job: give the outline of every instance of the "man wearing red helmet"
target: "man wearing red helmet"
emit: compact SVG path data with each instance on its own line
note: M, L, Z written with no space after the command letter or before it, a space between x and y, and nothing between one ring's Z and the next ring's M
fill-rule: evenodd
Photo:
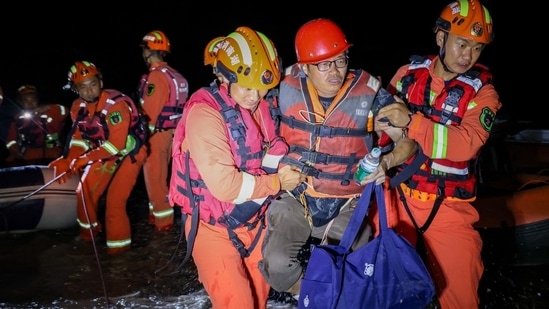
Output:
M16 99L20 110L11 123L10 129L8 133L6 145L10 154L6 159L7 166L14 166L34 164L46 164L60 156L63 150L62 142L65 135L65 128L68 117L68 111L63 105L57 104L41 104L38 91L35 86L26 84L18 88Z
M448 4L443 10L434 27L435 41L439 48L438 56L413 56L410 64L400 67L391 80L388 88L390 92L402 98L407 104L397 104L381 109L377 117L388 121L375 123L379 130L398 127L419 145L419 151L403 165L398 167L396 175L390 181L404 202L397 197L392 200L398 210L398 221L392 222L396 230L414 243L418 242L426 256L426 262L437 287L437 294L441 307L445 309L478 308L479 300L477 291L483 271L483 265L481 257L482 239L472 225L480 218L477 210L470 204L476 197L475 162L481 148L488 139L497 112L501 106L498 95L492 83L492 76L488 69L477 62L483 50L492 40L492 19L487 9L478 0L460 0Z
M282 292L287 291L295 295L299 293L300 279L309 254L310 243L326 239L339 242L365 184L372 181L382 182L386 179L384 173L377 174L357 185L353 179L358 163L379 141L373 127L373 119L380 107L395 103L395 98L382 87L381 81L364 70L348 68L350 44L340 27L331 20L321 18L309 21L298 30L295 40L297 63L288 68L280 86L279 103L281 113L280 132L290 146L290 153L281 159L281 166L290 165L307 175L307 181L273 201L267 212L268 227L263 248L263 259L259 266L267 280L276 291ZM393 162L402 162L413 151L414 144L404 140L401 149L405 153L401 160L386 148L387 159L382 164L392 166ZM371 235L369 226L365 223L362 234L356 246L366 243ZM400 138L403 134L399 133L394 139Z
M188 96L188 82L181 74L167 63L164 58L170 51L170 41L162 31L156 30L150 32L143 37L141 45L143 58L149 70L148 74L142 76L138 90L141 108L148 122L149 134L149 154L143 166L143 173L149 200L149 224L154 225L156 231L168 231L172 229L174 220L174 212L167 199L168 189L169 166L171 159L171 149L173 132L182 114L183 108Z
M74 174L81 178L80 183L76 190L77 198L77 221L80 228L80 239L92 242L105 224L106 231L107 254L117 254L130 250L132 241L130 221L126 211L127 200L138 178L142 164L146 156L145 135L146 129L140 118L137 108L130 97L114 89L104 89L102 77L99 70L93 63L86 61L76 61L67 74L69 82L64 88L73 90L79 97L73 101L70 112L73 124L63 156L48 164L55 169L55 176L64 175L59 178L60 183L65 182L67 178ZM100 218L100 197L106 193L105 218Z

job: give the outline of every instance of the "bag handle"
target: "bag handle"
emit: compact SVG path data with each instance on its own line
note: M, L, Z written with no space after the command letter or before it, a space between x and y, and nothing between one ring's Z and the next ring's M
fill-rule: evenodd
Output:
M367 216L370 205L371 197L374 190L375 182L372 182L367 184L362 193L349 222L345 230L339 245L342 247L345 247L347 252L350 251L351 247L355 240L361 227L364 220ZM381 188L382 184L375 186Z
M377 204L379 218L380 226L380 234L383 232L388 230L388 225L386 209L384 194L382 184L375 186L375 192Z

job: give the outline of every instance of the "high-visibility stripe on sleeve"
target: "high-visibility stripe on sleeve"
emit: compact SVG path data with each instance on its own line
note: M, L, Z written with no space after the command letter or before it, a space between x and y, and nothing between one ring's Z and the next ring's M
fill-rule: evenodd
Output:
M242 174L242 183L238 196L233 202L234 204L238 204L242 203L246 201L252 196L255 186L256 180L255 182L255 177L245 172L241 172Z
M446 158L447 154L447 147L448 129L445 125L439 124L435 124L433 134L434 134L432 154L431 157L434 158Z
M82 139L71 139L70 144L69 142L70 147L75 146L79 146L77 147L83 148L84 152L86 152L90 149L89 145L87 141Z
M107 141L101 145L101 148L105 149L108 153L112 155L116 155L120 153L120 150L111 143L112 142Z

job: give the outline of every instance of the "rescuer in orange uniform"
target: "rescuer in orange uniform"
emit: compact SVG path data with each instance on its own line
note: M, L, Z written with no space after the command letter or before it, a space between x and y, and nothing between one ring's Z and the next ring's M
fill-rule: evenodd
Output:
M62 184L72 173L82 178L77 190L77 220L80 227L80 237L84 240L93 240L103 228L103 219L98 217L101 195L106 194L105 216L104 221L108 254L120 253L131 249L131 230L129 218L126 211L127 200L136 181L146 154L146 147L142 146L145 138L145 125L139 125L139 113L131 98L114 89L103 89L102 77L97 67L89 61L77 61L70 69L68 75L69 82L65 88L72 90L80 96L72 103L71 112L73 125L66 154L51 163L49 167L54 167L56 176L67 171L59 180Z
M40 104L39 92L35 86L26 84L18 88L16 100L20 108L20 113L16 114L11 124L7 139L6 147L8 148L10 154L6 161L6 165L12 165L47 164L61 155L63 151L63 138L64 140L66 122L68 118L68 110L63 105L57 104Z
M376 128L381 130L397 127L403 128L403 133L418 144L420 151L401 166L391 180L391 185L396 188L404 203L398 197L391 199L398 208L398 222L393 222L397 231L414 243L419 238L425 246L426 262L437 287L437 294L441 307L447 309L478 308L479 302L477 291L483 271L483 265L481 257L482 239L472 225L480 219L477 210L469 203L476 198L475 160L489 137L497 112L501 106L498 95L492 83L492 76L488 68L477 63L482 51L492 40L492 19L487 9L478 0L461 0L447 4L434 25L435 41L439 48L438 56L413 56L410 64L400 67L389 83L389 91L400 96L407 104L395 104L381 109L377 117Z
M270 287L258 269L265 226L264 213L270 202L281 190L294 189L305 177L288 166L277 171L279 160L288 150L288 146L282 138L276 134L276 124L270 113L271 102L265 99L269 90L276 87L280 79L280 62L275 46L266 36L247 27L240 27L226 37L208 45L205 64L211 64L217 79L208 86L200 89L193 94L187 103L183 117L174 134L173 164L169 198L172 205L180 207L185 221L185 232L187 244L192 244L192 256L197 267L199 278L210 298L213 309L266 308Z
M182 114L183 107L188 97L188 82L177 70L168 65L164 58L170 51L170 43L166 35L158 30L147 33L142 40L142 56L149 69L149 73L144 75L141 79L138 90L141 108L148 122L149 134L149 153L143 167L143 173L149 199L149 223L154 225L156 231L168 231L172 229L174 220L174 212L167 199L168 191L168 180L173 132Z

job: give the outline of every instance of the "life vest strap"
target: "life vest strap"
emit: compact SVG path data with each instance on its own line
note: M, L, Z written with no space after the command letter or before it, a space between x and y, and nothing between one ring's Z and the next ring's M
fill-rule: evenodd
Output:
M438 196L437 194L425 192L414 189L411 188L404 183L400 183L400 187L405 195L417 200L424 202L434 201L436 200ZM451 201L470 202L474 201L477 197L473 197L469 199L462 199L454 197L450 197L446 196L443 200Z

